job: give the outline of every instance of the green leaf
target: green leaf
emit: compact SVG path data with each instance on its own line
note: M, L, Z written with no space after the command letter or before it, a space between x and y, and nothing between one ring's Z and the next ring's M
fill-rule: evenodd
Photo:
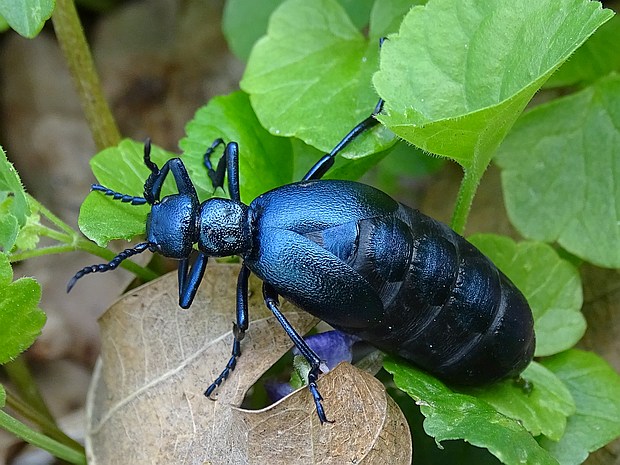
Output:
M266 36L256 43L240 86L249 93L252 105L262 125L274 135L294 136L324 152L328 151L357 124L371 114L378 100L370 84L371 74L377 67L378 37L365 38L353 23L343 8L334 0L320 0L309 2L302 0L287 0L272 15ZM374 130L347 149L343 156L358 157L384 150L395 142L391 132Z
M266 33L269 18L274 11L284 0L263 0L259 2L252 0L227 0L224 10L223 19L223 31L229 45L234 54L239 58L246 61L255 42ZM341 5L345 8L358 28L364 27L368 22L368 13L375 0L340 0Z
M498 412L485 401L469 395L453 392L437 379L407 364L400 364L389 358L383 363L386 370L393 374L396 385L410 395L418 404L422 413L426 418L424 422L424 430L438 442L461 439L475 446L486 448L502 462L506 464L557 464L556 460L540 446L519 422L509 418Z
M0 205L0 252L8 252L13 248L20 228L16 218L14 216L7 212L6 204L7 200Z
M540 442L563 465L576 465L582 463L587 457L589 453L598 449L620 436L620 377L607 363L595 354L577 350L571 350L543 360L543 365L556 374L566 385L574 398L577 412L569 418L564 436L557 442L542 438Z
M27 217L30 213L29 206L26 198L26 194L19 177L13 166L8 160L4 151L0 148L0 191L3 202L7 196L14 198L10 208L10 212L15 218L20 226L24 225Z
M50 18L55 6L55 0L23 0L19 1L9 0L0 0L0 13L10 26L10 27L21 35L27 38L34 38L40 31L44 25L46 20Z
M11 267L6 255L0 253L0 365L12 360L29 347L39 335L47 317L38 307L41 294L40 286L34 279L24 277L12 282L13 276Z
M449 0L432 0L424 7L414 7L405 18L397 35L389 37L382 50L380 71L375 74L374 83L378 92L386 101L386 108L378 118L399 136L428 151L451 158L460 164L478 180L481 176L503 138L530 99L555 69L603 23L613 15L611 11L601 9L600 3L581 0L544 0L533 2L529 0L469 0L456 2Z
M532 362L520 376L531 385L531 392L524 392L524 388L513 380L505 380L484 388L472 388L464 391L489 403L499 412L509 417L517 420L534 436L544 435L550 439L556 441L560 439L564 433L568 417L575 412L575 404L569 390L557 376L540 364Z
M4 32L10 28L9 24L8 23L4 17L0 16L0 32Z
M371 14L370 24L372 29L370 33L370 37L385 37L389 34L397 32L404 17L414 5L425 5L428 0L382 0L375 2Z
M0 385L0 408L4 407L6 400L6 393L1 383Z
M575 345L584 334L586 327L585 319L580 311L583 301L581 282L577 269L570 263L559 256L556 251L547 244L534 242L526 242L516 243L507 237L480 234L467 238L495 263L515 284L524 293L534 313L536 337L536 356L544 356L558 353Z
M215 139L222 138L227 142L234 141L239 144L239 172L242 201L248 203L262 193L277 186L291 182L293 166L291 144L289 140L269 134L259 123L250 105L247 94L239 91L226 96L216 97L210 101L208 105L198 110L194 117L186 126L186 136L178 143L184 152L183 158L201 199L212 196L213 189L203 162L204 153ZM224 150L221 146L213 155L211 160L214 168Z
M615 268L620 267L620 186L620 76L613 75L596 83L580 92L537 107L523 116L502 145L496 161L502 169L502 181L507 211L512 222L523 236L545 242L556 241L572 254L599 266Z
M18 175L12 164L7 159L4 151L0 148L0 251L9 252L13 246L20 228L24 226L29 215L30 211L25 192Z
M579 48L550 78L545 85L546 88L590 83L614 71L620 71L620 16L616 15L596 31L594 35Z
M39 204L36 202L32 202L32 197L27 196L30 214L26 219L26 224L21 228L20 228L15 241L15 249L23 251L31 250L35 249L40 239L41 216L39 210Z
M376 6L376 0L338 0L340 4L347 13L352 22L358 29L362 29L368 26L369 18L371 10Z
M267 29L267 24L273 10L283 2L283 0L263 0L259 2L252 0L227 0L224 9L222 23L222 29L231 50L236 56L242 60L246 61L255 42L264 35Z
M146 216L150 210L148 205L134 206L119 201L115 201L99 192L91 192L81 206L78 224L82 232L89 238L101 246L105 246L111 239L130 239L145 232ZM150 173L143 161L143 144L127 139L122 141L117 147L110 147L100 152L92 158L90 162L93 172L99 183L115 191L134 196L142 196L145 182ZM151 154L151 158L160 167L174 155L153 145ZM162 197L174 192L174 184L171 180L163 185Z

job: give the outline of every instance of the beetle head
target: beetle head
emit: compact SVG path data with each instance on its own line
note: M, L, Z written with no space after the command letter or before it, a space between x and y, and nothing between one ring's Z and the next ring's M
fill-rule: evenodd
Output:
M147 241L156 251L169 258L181 259L188 258L197 239L196 234L196 216L198 208L197 202L190 195L176 194L164 198L158 203L154 204L147 218L146 231Z

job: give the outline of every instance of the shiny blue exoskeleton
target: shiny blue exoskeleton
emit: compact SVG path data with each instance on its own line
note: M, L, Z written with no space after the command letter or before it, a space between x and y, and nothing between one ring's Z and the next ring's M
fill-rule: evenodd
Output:
M378 124L375 115L383 108L381 100L372 115L355 127L331 152L316 163L300 182L273 189L246 205L240 201L237 143L229 142L215 170L209 158L223 140L217 139L205 153L205 165L214 187L222 186L227 170L230 199L212 198L200 203L183 162L178 158L167 161L160 170L150 159L150 144L145 145L144 162L152 172L145 183L144 197L132 197L95 184L92 188L129 204L151 204L146 230L146 241L122 252L109 263L83 268L71 279L68 290L85 274L113 270L125 259L147 249L178 260L179 306L189 308L204 274L208 256L241 256L242 264L237 284L236 320L231 358L218 378L206 390L207 397L228 377L241 353L241 342L248 327L248 280L251 272L262 280L264 301L311 366L307 382L321 422L327 421L316 384L321 361L279 311L278 295L337 328L358 336L386 352L397 354L447 381L462 384L483 384L520 373L533 357L535 343L532 313L523 295L493 263L466 240L441 223L399 203L377 189L356 182L319 180L333 163L336 155L360 134ZM161 187L169 172L174 176L179 193L160 199ZM195 244L199 250L191 268L189 259Z

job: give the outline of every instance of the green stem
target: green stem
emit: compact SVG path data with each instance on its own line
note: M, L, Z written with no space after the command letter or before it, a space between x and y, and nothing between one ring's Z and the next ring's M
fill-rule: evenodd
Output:
M456 203L451 222L451 228L459 234L463 235L465 227L471 208L473 201L480 179L480 177L472 170L465 169L463 178L459 190Z
M33 207L39 211L54 225L64 232L61 232L46 226L40 224L31 226L38 235L51 238L61 243L60 245L55 245L22 251L10 255L10 261L15 262L47 255L69 252L79 250L87 252L100 257L108 261L115 257L115 253L92 242L82 238L69 226L48 210L34 198L30 197L29 201ZM145 281L150 281L160 276L148 268L140 266L134 262L128 261L123 261L120 266L133 273Z
M89 241L82 239L78 239L73 244L59 245L38 248L11 254L8 259L12 262L16 262L28 259L49 255L61 253L72 252L77 250L84 251L108 261L114 258L116 254L108 249L99 246ZM146 282L156 279L160 275L147 267L143 267L129 260L125 260L119 265Z
M28 404L24 402L9 391L6 391L6 403L10 408L21 416L40 427L43 433L61 443L77 451L85 452L82 445L68 436L57 426L55 422L51 421L46 417L42 415Z
M88 240L81 238L79 234L35 199L29 195L29 201L34 210L37 210L55 226L64 232L64 233L40 224L31 226L35 231L39 235L53 239L61 243L61 245L56 245L18 252L10 255L10 262L16 262L27 259L32 258L59 253L64 253L79 250L87 252L100 257L108 261L115 257L115 253ZM120 266L126 269L145 281L149 281L156 278L160 275L147 268L130 261L123 261Z
M117 145L120 141L120 133L102 91L99 79L73 0L56 0L56 5L52 19L56 35L66 60L78 92L93 138L98 149L102 150L107 147Z
M75 230L68 225L33 197L28 194L28 202L32 205L44 216L53 224L63 231L68 235L75 236L76 234Z
M72 244L79 238L77 234L73 231L69 234L62 232L56 230L40 224L33 226L33 230L40 236L48 237L61 243L68 244Z
M47 451L56 457L78 465L86 465L87 461L84 453L73 449L43 434L33 430L29 427L11 416L4 411L0 410L0 427L31 444Z
M56 423L54 419L38 389L37 385L23 357L18 358L3 365L10 380L17 391L21 399L28 404L42 416L52 423Z

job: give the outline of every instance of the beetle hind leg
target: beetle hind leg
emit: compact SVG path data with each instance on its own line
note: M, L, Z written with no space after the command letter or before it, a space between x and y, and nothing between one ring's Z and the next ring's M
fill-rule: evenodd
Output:
M285 331L302 355L304 356L311 366L307 379L309 390L313 398L318 416L321 423L332 423L332 421L328 420L321 402L323 399L318 390L317 381L321 365L321 361L318 356L308 345L292 326L278 308L279 303L277 294L275 290L270 284L263 283L263 295L266 306L270 309Z
M336 156L347 146L359 136L379 124L376 116L382 111L384 103L383 98L379 100L370 116L369 116L357 125L334 147L330 153L326 154L318 161L313 166L305 175L302 179L302 181L321 179L326 172L333 166Z

